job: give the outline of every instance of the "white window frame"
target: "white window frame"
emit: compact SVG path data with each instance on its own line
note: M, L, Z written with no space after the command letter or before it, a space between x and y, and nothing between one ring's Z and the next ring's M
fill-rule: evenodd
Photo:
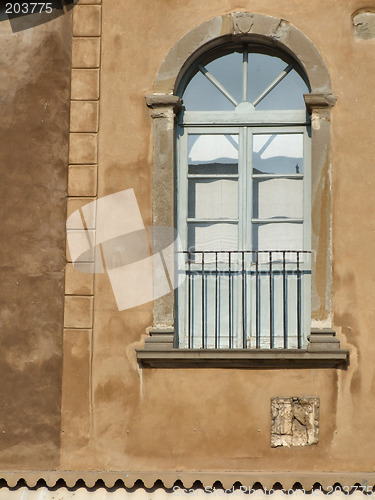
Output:
M177 139L178 143L176 175L177 179L176 186L177 231L180 236L184 250L188 250L187 224L188 184L187 147L189 134L238 134L239 138L239 208L238 212L239 244L238 250L252 250L251 231L246 231L246 241L242 240L244 233L240 226L244 226L248 218L252 219L251 209L252 205L252 176L248 167L245 163L249 161L250 154L249 149L253 134L296 133L304 133L304 166L303 170L304 202L304 219L302 223L304 228L304 238L302 250L311 251L311 171L310 124L306 122L306 114L302 112L270 112L254 111L255 117L250 113L243 113L240 120L240 113L220 112L189 112L181 113L179 121ZM176 291L176 315L177 337L176 344L181 348L187 348L188 326L187 314L188 292L187 282ZM311 325L310 316L310 295L311 285L309 279L304 279L302 285L303 308L302 312L303 320L302 337L300 347L307 348L307 338ZM242 342L240 330L237 334L237 342L233 342L233 347L240 347ZM265 112L270 123L267 127L263 116ZM224 123L212 123L220 118ZM274 121L280 124L274 126ZM232 126L228 124L235 122Z

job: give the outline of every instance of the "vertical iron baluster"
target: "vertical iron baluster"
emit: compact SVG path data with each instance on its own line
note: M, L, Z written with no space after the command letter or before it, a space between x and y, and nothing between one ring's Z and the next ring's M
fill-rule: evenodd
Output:
M232 319L231 308L231 263L231 251L228 252L229 258L229 269L228 273L229 281L229 347L231 350L232 346L232 332L231 323Z
M259 254L258 251L255 251L256 261L256 346L257 350L260 346L259 329L259 281L258 262L258 258Z
M243 348L246 348L246 336L245 317L245 276L244 269L245 271L244 261L245 253L246 252L242 251L242 320L243 340Z
M270 301L269 305L270 309L270 347L272 350L274 346L273 331L273 314L272 293L272 253L270 250L269 255L269 281Z
M205 299L204 294L205 290L204 283L204 253L202 250L201 254L202 260L202 347L204 350L205 346Z
M301 252L297 251L297 302L297 317L298 339L298 349L302 348L301 347L301 326L300 307L301 293L300 272L300 253Z
M192 279L191 272L191 256L190 251L187 252L188 256L188 348L190 349L192 348L191 337L192 334L191 329L191 303L192 299L191 294L191 277Z
M286 293L286 253L287 252L283 251L283 324L284 346L285 350L287 347L287 314Z
M217 283L218 277L218 253L216 250L215 255L215 347L217 350L218 346L218 296L218 281Z

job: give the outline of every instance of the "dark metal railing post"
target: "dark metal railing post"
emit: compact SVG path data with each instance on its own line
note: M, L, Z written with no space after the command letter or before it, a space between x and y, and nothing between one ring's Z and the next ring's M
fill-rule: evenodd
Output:
M284 344L284 348L287 348L288 341L287 338L287 314L286 293L286 253L287 252L283 251L283 302L283 330Z
M218 253L216 250L215 255L215 347L217 350L218 346Z
M192 253L188 252L188 348L190 349L192 348L191 341L192 334L191 329L191 304L192 300L191 293L191 278L192 280L191 271L191 254Z
M300 252L296 252L297 254L297 318L298 340L298 349L302 348L301 347L301 315L300 306L301 298L300 267Z
M256 260L256 347L258 350L260 346L259 325L259 270L258 259L259 255L258 251L255 252Z
M245 257L245 253L246 252L242 251L242 325L243 343L243 347L245 350L246 346L246 334L245 315L245 265L244 261Z
M204 252L201 252L202 260L202 347L204 350L205 346L205 294L204 273Z
M231 281L231 251L228 252L229 262L229 268L228 272L229 284L229 349L233 348L232 347L232 310L231 304L232 306L231 296L232 292Z
M270 297L269 295L270 304L269 302L270 312L270 346L271 350L274 346L273 329L273 298L272 267L272 253L270 250L269 255L269 292Z

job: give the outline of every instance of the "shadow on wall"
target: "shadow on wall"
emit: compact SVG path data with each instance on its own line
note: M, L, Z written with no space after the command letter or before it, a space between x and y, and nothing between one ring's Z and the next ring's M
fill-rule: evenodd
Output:
M2 21L9 20L13 33L17 32L27 30L55 19L63 15L74 7L75 3L75 0L52 0L49 2L39 2L35 0L35 2L20 2L8 1L1 2L0 9L0 22Z

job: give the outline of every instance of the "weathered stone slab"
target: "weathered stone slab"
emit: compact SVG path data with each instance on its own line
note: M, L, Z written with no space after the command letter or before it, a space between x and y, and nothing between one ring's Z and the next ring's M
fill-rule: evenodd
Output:
M353 26L355 37L358 39L364 40L371 39L375 38L375 12L371 11L363 11L356 14L353 18Z
M280 446L293 447L307 446L318 443L319 435L319 397L275 397L271 399L271 447L276 447Z

